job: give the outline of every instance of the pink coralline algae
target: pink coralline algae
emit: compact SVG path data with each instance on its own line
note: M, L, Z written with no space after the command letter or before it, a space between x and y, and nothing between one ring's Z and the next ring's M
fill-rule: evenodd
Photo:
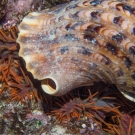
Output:
M43 112L36 110L38 111L33 111L32 113L28 113L26 116L27 121L36 119L37 120L41 121L41 122L45 127L47 125L49 117L47 119L47 117Z
M0 25L0 27L5 28L3 29L7 29L19 23L20 23L24 16L28 14L29 12L36 11L40 11L44 9L45 7L45 0L27 0L27 3L26 0L10 0L2 2L4 3L0 8L1 13L0 14L0 18L2 18Z

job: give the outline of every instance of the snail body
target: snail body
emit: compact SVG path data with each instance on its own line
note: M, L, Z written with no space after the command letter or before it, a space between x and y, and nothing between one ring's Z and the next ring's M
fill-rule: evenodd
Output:
M134 97L135 91L135 21L134 17L135 13L135 3L130 0L121 2L119 1L103 0L105 1L91 0L76 0L71 2L60 5L48 10L40 12L33 12L29 14L24 18L19 27L20 32L17 41L20 45L20 49L19 54L25 61L27 70L31 72L35 78L42 81L42 87L45 92L52 95L62 95L75 88L82 86L92 85L94 81L95 82L102 81L111 83L116 85L119 90L130 100L135 101Z

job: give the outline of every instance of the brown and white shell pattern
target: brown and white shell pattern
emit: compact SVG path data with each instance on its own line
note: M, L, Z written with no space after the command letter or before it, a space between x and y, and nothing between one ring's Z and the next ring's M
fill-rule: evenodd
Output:
M20 45L20 50L19 55L25 59L26 65L27 70L31 72L35 78L42 81L42 86L43 90L49 94L56 95L62 95L73 89L78 87L87 85L91 85L95 82L102 81L111 83L116 85L121 92L128 98L135 102L133 96L135 93L135 25L135 1L131 0L122 1L104 0L77 0L58 6L52 9L40 12L33 12L26 16L23 20L19 27L20 32L17 41Z

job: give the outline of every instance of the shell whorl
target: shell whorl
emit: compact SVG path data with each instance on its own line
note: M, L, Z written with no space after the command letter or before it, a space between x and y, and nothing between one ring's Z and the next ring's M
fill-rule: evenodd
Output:
M35 12L31 13L25 17L19 27L20 32L17 41L20 45L20 50L19 55L24 58L26 63L26 67L33 75L37 79L42 80L42 87L44 90L46 92L53 95L60 95L64 94L73 89L77 87L94 84L92 82L100 81L109 82L115 84L122 93L126 93L124 92L135 94L135 57L134 59L135 51L135 21L134 17L135 13L135 3L129 0L124 2L107 0L105 1L89 0L87 1L83 0L74 1L61 5L49 10L40 12L39 13Z

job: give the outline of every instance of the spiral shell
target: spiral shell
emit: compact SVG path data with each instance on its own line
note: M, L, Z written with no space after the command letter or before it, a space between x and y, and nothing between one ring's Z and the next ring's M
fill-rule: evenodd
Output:
M106 0L77 0L58 6L52 9L40 12L33 12L24 18L22 22L19 27L20 32L17 41L20 45L20 50L19 55L25 59L26 65L27 70L31 72L35 78L42 81L42 86L43 90L49 94L56 95L62 95L75 88L82 86L91 85L95 82L100 81L108 82L116 85L121 92L128 98L129 98L134 102L135 86L135 21L134 17L135 13L135 2L128 0L122 2L118 1Z

